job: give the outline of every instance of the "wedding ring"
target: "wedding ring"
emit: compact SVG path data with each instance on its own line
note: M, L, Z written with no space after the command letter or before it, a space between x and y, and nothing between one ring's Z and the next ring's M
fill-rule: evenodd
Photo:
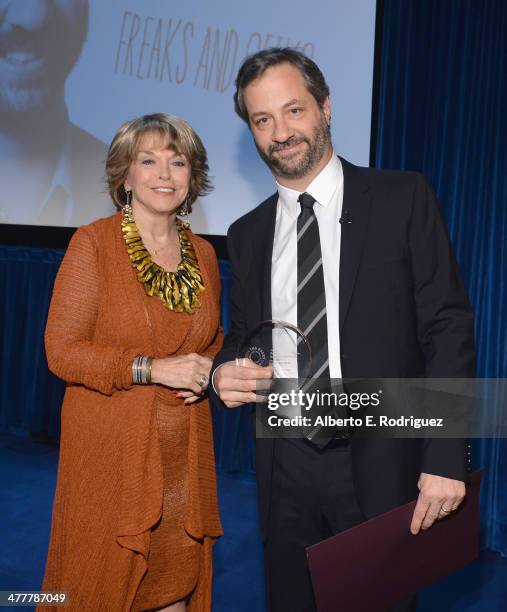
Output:
M198 381L198 385L202 388L204 387L208 379L206 375L202 373Z
M452 510L446 509L442 507L441 506L440 512L446 513L447 514L452 512Z

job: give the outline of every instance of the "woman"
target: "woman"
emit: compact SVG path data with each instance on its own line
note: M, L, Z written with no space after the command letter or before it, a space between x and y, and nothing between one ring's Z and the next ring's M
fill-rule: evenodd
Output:
M127 122L117 131L108 153L106 172L111 197L121 212L78 229L72 239L56 280L46 331L46 350L50 369L68 383L63 406L59 470L44 590L69 592L70 610L141 610L202 611L211 609L211 545L222 534L217 507L210 409L202 395L207 386L212 359L221 346L222 336L219 326L219 272L213 247L187 230L176 215L188 212L196 198L210 191L206 152L198 136L184 120L165 114L153 114Z

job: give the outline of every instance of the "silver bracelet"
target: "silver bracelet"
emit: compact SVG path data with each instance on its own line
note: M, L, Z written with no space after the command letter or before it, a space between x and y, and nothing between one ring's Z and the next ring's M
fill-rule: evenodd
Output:
M133 384L139 384L138 371L138 360L140 356L136 355L133 360L132 365L132 380Z
M152 358L148 356L136 355L132 363L132 378L133 384L146 385L151 383L151 370Z

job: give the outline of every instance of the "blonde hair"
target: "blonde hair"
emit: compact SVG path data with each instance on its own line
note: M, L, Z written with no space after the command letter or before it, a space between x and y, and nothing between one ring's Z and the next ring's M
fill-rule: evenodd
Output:
M120 209L127 203L127 197L124 185L130 166L137 156L140 141L143 136L149 133L158 134L167 142L167 147L185 156L190 164L191 172L188 196L186 202L190 212L193 203L200 196L204 196L212 190L212 185L208 174L209 170L206 150L200 138L190 125L184 120L176 116L164 113L157 113L139 117L128 121L121 126L116 133L110 145L106 161L106 179L110 195L116 207Z

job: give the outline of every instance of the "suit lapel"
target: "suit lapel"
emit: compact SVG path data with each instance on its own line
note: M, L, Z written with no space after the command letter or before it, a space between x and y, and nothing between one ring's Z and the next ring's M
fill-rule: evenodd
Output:
M342 215L347 211L352 222L342 224L340 253L339 290L339 315L341 332L347 315L362 254L368 225L371 202L371 195L367 184L357 168L340 157L343 166L344 182L344 190Z
M262 214L258 216L256 227L253 233L253 254L254 260L253 264L258 275L258 285L260 289L260 304L261 310L260 315L260 319L265 320L271 318L272 309L271 294L271 271L276 215L276 206L279 194L275 193L265 202L265 206L262 210Z

